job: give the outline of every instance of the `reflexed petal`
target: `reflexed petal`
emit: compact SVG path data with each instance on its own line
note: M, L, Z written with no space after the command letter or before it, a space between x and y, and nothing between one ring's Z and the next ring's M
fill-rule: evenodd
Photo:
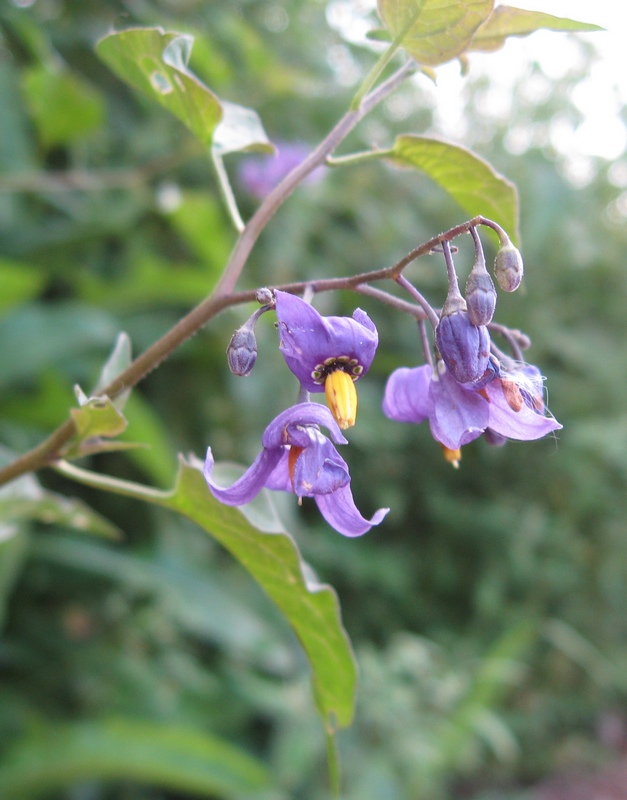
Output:
M320 511L327 522L336 530L343 535L351 537L359 536L369 531L371 527L380 523L388 512L387 508L379 509L370 520L365 519L356 508L349 483L330 494L316 495L315 499Z
M491 428L489 404L481 395L460 385L452 376L446 368L436 381L432 379L429 392L432 408L429 418L432 434L436 440L451 450L455 450L480 436L490 423Z
M281 449L281 456L278 463L266 480L265 488L276 491L284 491L289 493L293 492L292 482L289 473L288 457L290 449L285 447Z
M336 316L323 317L310 305L296 296L277 290L275 294L276 300L276 310L279 326L280 349L290 370L297 376L307 391L320 392L324 390L322 383L315 383L311 373L330 359L345 357L357 360L364 375L370 366L378 344L376 328L366 313L359 309L355 311L353 318Z
M497 433L510 439L525 440L534 440L542 437L549 433L563 427L552 417L543 415L534 410L525 402L517 412L512 409L503 392L501 381L497 380L487 386L485 390L490 400L489 409L489 427Z
M331 493L350 482L350 477L347 466L330 441L314 428L309 428L308 432L311 440L310 445L299 455L294 468L294 491L299 496L308 496Z
M262 441L264 448L272 449L287 444L303 447L307 447L311 442L305 426L310 425L320 425L328 429L333 440L339 444L346 444L347 440L343 435L336 421L328 408L318 403L298 403L281 413L268 425L263 434Z
M420 423L428 417L429 411L429 388L431 380L432 369L428 364L415 368L409 368L403 367L396 370L388 378L383 401L383 411L386 416L396 421L403 422Z
M213 482L212 477L214 462L211 448L208 448L203 473L206 481L213 495L221 502L227 505L239 506L252 500L266 484L267 480L279 462L283 454L283 449L263 450L257 457L249 469L233 484L229 487L221 487Z

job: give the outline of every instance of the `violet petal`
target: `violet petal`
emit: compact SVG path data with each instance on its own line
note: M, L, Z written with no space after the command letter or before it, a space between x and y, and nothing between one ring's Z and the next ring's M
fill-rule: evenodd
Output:
M383 403L383 412L389 418L400 422L419 423L427 419L429 411L429 388L431 380L432 368L428 365L414 368L401 367L395 370L389 377L386 385Z
M213 495L221 502L227 505L238 506L250 502L264 487L268 478L277 465L282 455L282 449L268 450L264 448L246 472L233 484L229 487L220 487L213 481L212 476L214 461L211 448L208 448L203 473L206 481Z
M481 395L460 385L447 369L438 370L438 378L432 379L429 392L431 407L429 418L432 433L435 439L449 449L455 450L480 436L488 426L490 417L489 404Z
M330 494L316 495L315 499L321 513L327 522L340 533L349 537L361 536L370 530L372 526L379 524L388 512L387 508L380 509L368 520L362 516L356 507L354 502L350 485L346 484Z

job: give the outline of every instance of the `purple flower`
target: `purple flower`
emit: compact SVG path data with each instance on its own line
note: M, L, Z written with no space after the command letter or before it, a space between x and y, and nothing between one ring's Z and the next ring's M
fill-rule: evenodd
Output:
M401 368L392 373L387 383L382 409L389 418L397 421L419 423L428 419L433 437L451 454L449 458L455 464L459 459L459 449L488 430L503 437L521 440L534 440L562 427L554 418L544 414L542 378L536 367L526 365L509 372L501 371L496 378L478 390L458 383L442 361L438 361L436 373L429 365L413 368Z
M253 156L247 158L241 162L238 175L240 183L247 192L258 199L263 199L290 172L303 161L311 150L305 145L298 142L278 142L277 147L277 152L271 155ZM322 170L319 166L306 177L303 183L313 183L321 178Z
M365 519L356 508L352 495L348 467L330 440L320 432L319 425L327 427L334 442L341 444L348 443L328 409L318 403L300 403L279 414L266 429L262 437L263 448L252 465L232 486L223 489L211 480L214 462L211 448L208 449L204 469L204 476L213 495L224 504L238 506L249 502L264 488L295 493L299 497L314 497L323 516L330 525L345 536L354 537L366 533L372 526L380 523L390 509L379 509L370 520Z
M280 349L288 366L309 392L323 392L326 377L336 369L344 370L355 381L367 372L374 357L378 344L378 335L376 327L366 312L356 308L352 317L332 316L324 317L309 304L297 296L276 290L276 311L279 324Z
M458 383L441 360L435 374L429 364L414 368L400 368L394 371L388 380L383 401L383 410L386 416L397 421L419 423L428 419L433 437L448 450L455 451L481 435L489 424L489 404L481 394Z
M340 427L346 428L355 423L356 397L352 384L368 371L378 346L378 335L375 325L367 314L359 308L355 310L352 317L330 316L324 317L310 305L296 296L277 290L275 294L280 344L280 349L289 368L308 392L326 392L329 404Z

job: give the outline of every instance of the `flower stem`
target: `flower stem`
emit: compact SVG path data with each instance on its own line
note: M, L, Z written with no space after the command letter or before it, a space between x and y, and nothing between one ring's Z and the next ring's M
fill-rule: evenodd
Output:
M425 312L426 317L431 323L435 329L439 323L439 319L437 314L433 308L424 297L403 275L399 275L396 279L397 283L401 286L413 296Z
M211 161L218 180L220 191L229 215L238 233L241 234L245 228L245 224L240 214L228 175L222 158L212 152L211 157Z
M241 233L220 280L212 293L202 301L156 342L140 355L114 380L100 391L113 399L121 392L134 386L182 344L194 335L211 319L227 307L254 299L255 292L234 293L234 287L260 234L278 209L301 181L326 159L361 119L403 82L413 68L409 61L374 90L365 96L357 108L348 111L314 151L290 173L283 180L266 198L248 222L241 228ZM60 457L64 447L76 433L73 421L67 420L44 441L0 470L0 485L46 465ZM232 213L237 208L234 204L229 210L237 227L238 223ZM226 184L221 183L223 191Z
M421 11L420 5L411 16L407 23L395 38L383 52L375 64L358 89L350 105L350 109L354 110L360 107L363 99L371 90L374 86L384 70L401 46L405 37L415 22Z

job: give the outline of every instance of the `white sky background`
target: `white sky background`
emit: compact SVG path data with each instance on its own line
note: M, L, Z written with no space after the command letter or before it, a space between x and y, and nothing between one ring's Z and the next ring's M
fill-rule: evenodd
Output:
M551 129L551 145L566 158L571 167L569 176L576 183L586 183L594 168L590 157L601 157L611 161L619 158L627 149L627 131L619 116L620 107L627 105L627 0L510 0L509 5L600 25L607 30L600 32L574 34L539 30L527 37L511 37L500 51L486 54L469 53L470 77L489 74L494 117L506 115L513 87L526 72L530 61L537 61L549 81L564 76L579 56L572 37L584 37L602 56L585 81L578 85L571 99L586 119L575 131L569 125L561 128L558 121ZM437 68L437 85L426 90L433 95L438 130L455 141L462 138L465 125L462 112L464 105L462 93L467 79L461 76L458 61ZM362 15L374 6L374 0L332 0L328 8L329 22L351 40L360 41L369 27ZM525 150L524 132L520 131L520 140L513 134L511 144L513 152ZM337 71L347 84L351 81L349 64L337 63ZM422 77L417 77L423 89L428 82Z
M547 31L539 31L526 37L508 39L503 50L489 54L471 54L471 74L487 72L496 90L507 91L525 71L525 65L533 60L537 61L548 78L557 78L565 74L576 55L572 42L573 35L584 38L593 45L601 57L590 73L588 79L579 85L571 99L587 119L575 132L564 130L562 138L557 130L555 146L566 155L599 156L612 160L618 158L627 147L627 132L619 117L620 108L627 103L627 46L624 35L627 25L627 2L623 0L528 0L514 0L511 4L518 7L600 25L607 29L602 32L570 34ZM458 95L463 81L455 64L450 64L438 69L438 85L441 108L442 94Z

